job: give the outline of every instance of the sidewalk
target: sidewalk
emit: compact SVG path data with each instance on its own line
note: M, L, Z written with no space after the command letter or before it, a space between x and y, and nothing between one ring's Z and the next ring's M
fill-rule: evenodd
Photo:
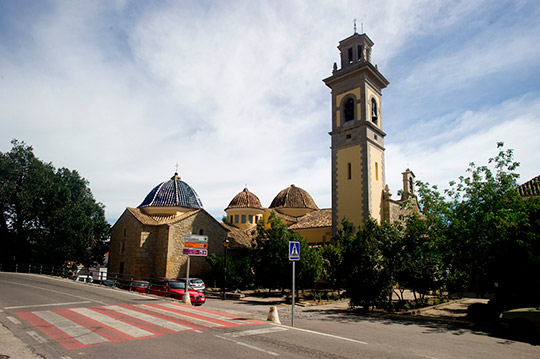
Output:
M468 306L474 303L481 303L486 304L489 299L470 298L452 299L448 302L428 307L393 313L379 312L369 312L364 314L368 315L379 316L389 318L427 320L438 321L460 325L471 326L474 324L467 316L467 310ZM255 304L259 307L252 310L260 316L264 310L268 311L269 306L277 306L281 316L282 311L287 317L289 309L291 303L283 296L269 296L257 295L247 292L247 294L232 296L227 292L227 300ZM348 312L352 315L359 312L358 310L350 309L348 299L334 301L324 301L318 302L302 300L296 302L296 310L298 314L304 313L333 314L340 311L342 315Z
M0 359L5 359L9 358L16 359L43 359L43 357L33 353L25 343L18 338L14 336L12 332L10 331L0 323Z

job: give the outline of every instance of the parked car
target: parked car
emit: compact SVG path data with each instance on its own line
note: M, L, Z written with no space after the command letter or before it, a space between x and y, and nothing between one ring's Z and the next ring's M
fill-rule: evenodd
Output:
M179 300L183 299L185 291L185 281L174 280L164 279L160 279L150 283L147 290L147 293L157 295L174 298ZM206 302L206 298L203 292L198 291L193 289L189 289L188 291L190 298L192 304L198 306L202 305Z
M511 331L521 339L536 344L540 343L540 306L535 308L521 308L504 311L500 316L501 324L510 328Z
M133 291L144 293L146 293L148 289L149 283L148 281L134 280L130 285L130 290Z
M205 284L203 280L199 278L189 278L189 282L190 288L191 288L198 291L205 292ZM182 281L184 281L185 283L186 278L180 278L177 280Z
M106 279L107 280L102 280L99 284L109 287L120 287L120 283L118 281L114 280Z
M86 282L89 283L93 283L93 277L90 275L78 275L73 279L76 281Z

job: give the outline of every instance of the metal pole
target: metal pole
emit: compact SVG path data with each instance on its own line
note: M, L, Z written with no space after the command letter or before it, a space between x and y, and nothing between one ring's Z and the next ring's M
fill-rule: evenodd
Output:
M292 261L292 307L291 322L291 326L294 327L295 309L295 261Z
M225 257L224 274L224 279L223 296L223 300L226 300L226 296L227 278L227 260L228 248L226 245L225 250Z
M191 305L191 302L189 294L189 280L190 262L190 257L188 254L187 266L186 281L185 286L185 290L183 298L183 303Z

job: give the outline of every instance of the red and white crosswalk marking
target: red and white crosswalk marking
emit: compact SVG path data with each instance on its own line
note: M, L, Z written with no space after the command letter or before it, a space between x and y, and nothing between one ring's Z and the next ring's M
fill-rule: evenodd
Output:
M111 305L23 312L15 313L21 318L27 321L47 336L61 344L69 350L109 343L140 339L178 332L230 327L264 323L256 320L248 320L234 316L191 307L176 303L164 302L162 303L150 303L134 305Z

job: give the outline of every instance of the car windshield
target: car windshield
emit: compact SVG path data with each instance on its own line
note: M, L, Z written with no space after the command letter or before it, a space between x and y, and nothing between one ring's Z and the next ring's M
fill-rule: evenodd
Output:
M134 287L139 287L148 286L148 282L138 281L134 281L132 285Z
M205 283L200 279L192 279L194 280L190 280L190 281L191 284L200 285Z
M169 287L175 289L184 289L185 287L185 283L183 282L169 282Z

